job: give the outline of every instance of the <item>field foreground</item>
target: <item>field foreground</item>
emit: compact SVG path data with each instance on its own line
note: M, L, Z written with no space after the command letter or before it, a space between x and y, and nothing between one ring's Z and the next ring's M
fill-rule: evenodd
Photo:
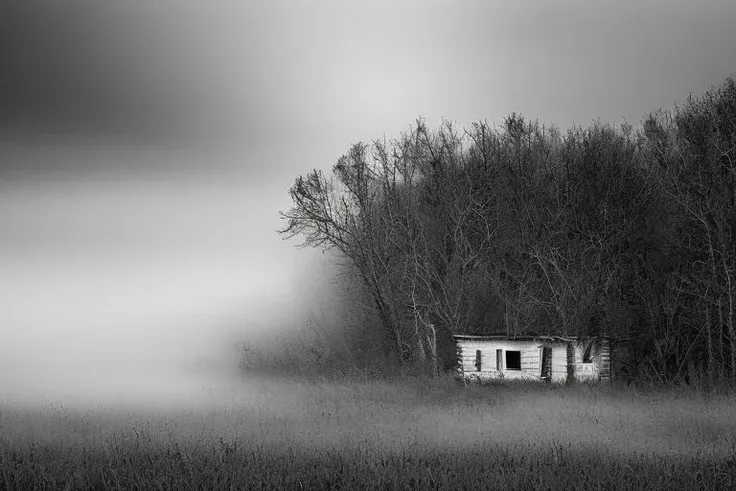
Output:
M142 406L49 403L32 408L7 402L0 409L0 489L487 489L504 487L508 489L671 489L675 488L730 489L736 488L736 396L692 393L644 392L608 387L477 386L463 387L450 380L346 381L301 381L263 378L236 379L205 390L185 403Z

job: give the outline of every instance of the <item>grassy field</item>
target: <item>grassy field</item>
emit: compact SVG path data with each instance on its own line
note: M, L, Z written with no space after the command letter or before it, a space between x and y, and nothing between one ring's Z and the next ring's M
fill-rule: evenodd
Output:
M724 394L664 391L640 391L614 387L462 386L451 380L312 381L259 378L238 379L206 390L184 402L141 406L50 403L32 408L7 402L0 408L0 489L522 489L733 489L736 485L736 396Z

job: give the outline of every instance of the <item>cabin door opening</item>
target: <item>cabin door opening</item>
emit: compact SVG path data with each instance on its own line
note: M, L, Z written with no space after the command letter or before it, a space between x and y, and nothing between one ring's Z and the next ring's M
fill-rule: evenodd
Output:
M542 347L541 373L541 377L547 382L551 381L552 355L552 347Z

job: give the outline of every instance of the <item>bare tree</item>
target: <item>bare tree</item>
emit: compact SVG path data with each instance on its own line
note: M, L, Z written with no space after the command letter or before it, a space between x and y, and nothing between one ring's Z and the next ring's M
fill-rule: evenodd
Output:
M287 237L303 236L305 245L332 248L351 266L365 286L391 346L404 363L411 361L437 372L440 340L446 333L487 332L501 328L511 335L534 331L551 334L606 335L637 340L636 351L655 378L668 381L682 378L703 358L711 373L726 369L736 381L736 107L736 85L730 78L723 87L691 100L671 118L664 112L646 119L640 131L597 123L588 128L574 128L562 137L558 131L512 113L498 128L479 121L460 133L447 121L431 132L422 120L396 140L357 144L335 164L329 177L317 170L297 179L290 191L294 206L282 216L289 221L282 233ZM500 306L501 318L483 318L490 304Z

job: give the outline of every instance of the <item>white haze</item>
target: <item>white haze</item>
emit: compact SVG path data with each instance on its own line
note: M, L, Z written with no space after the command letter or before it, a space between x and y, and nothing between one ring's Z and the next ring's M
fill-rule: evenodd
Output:
M309 307L317 295L311 271L314 254L298 251L277 236L278 210L286 205L286 192L274 196L246 176L233 172L212 177L101 174L96 177L68 179L36 179L0 185L0 396L8 400L42 403L58 400L66 403L171 401L203 391L213 382L203 378L217 368L224 374L238 366L232 350L233 342L293 332L302 327ZM108 158L126 159L126 151L108 149ZM46 155L34 157L63 159L63 149Z
M41 403L45 401L173 401L203 392L210 384L201 367L219 363L226 371L236 363L227 351L233 340L250 340L298 331L319 301L330 302L325 270L316 268L320 252L299 250L277 238L278 212L289 205L287 191L294 178L314 168L327 169L356 141L395 136L421 115L434 127L444 116L463 125L483 118L494 124L513 111L567 128L594 120L637 123L649 111L664 108L722 82L736 67L735 3L731 0L687 1L555 2L424 1L203 1L131 0L111 2L39 2L3 4L0 33L11 37L0 46L0 66L11 65L0 84L0 133L0 156L0 399ZM148 152L163 142L177 150ZM130 132L134 146L121 144Z

